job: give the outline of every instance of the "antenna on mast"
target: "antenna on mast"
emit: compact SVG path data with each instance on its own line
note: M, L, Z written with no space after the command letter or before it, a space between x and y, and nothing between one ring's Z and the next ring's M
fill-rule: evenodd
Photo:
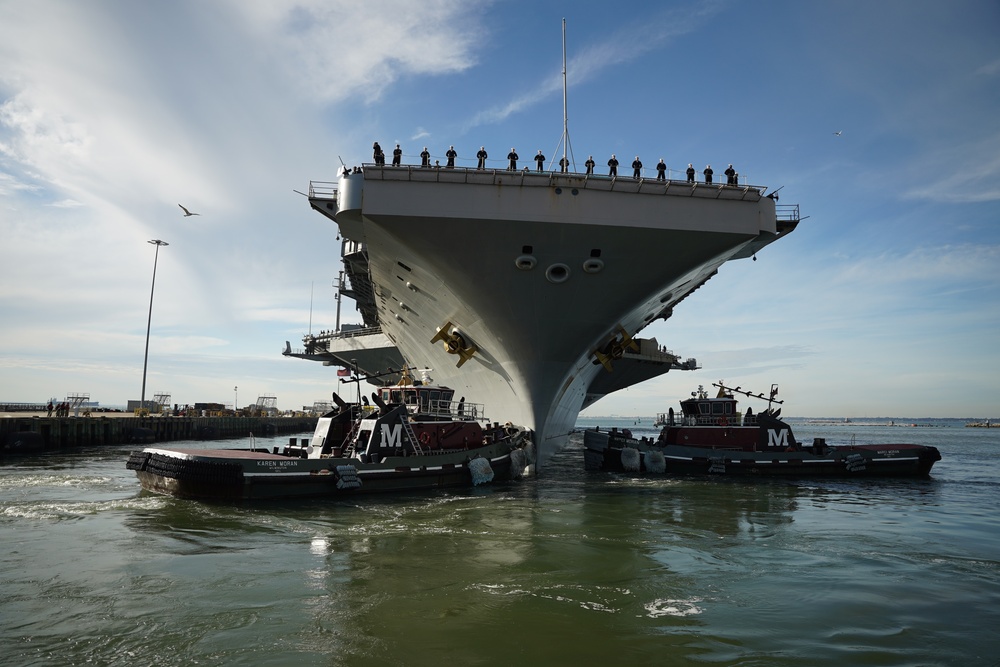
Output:
M341 327L340 321L341 317L341 302L343 290L345 289L344 272L342 269L338 274L338 278L335 287L337 288L336 297L336 325L335 330L339 335Z
M567 152L574 171L576 170L575 161L570 143L568 128L567 95L566 34L566 21L563 17L562 24L562 48L563 66L562 70L563 80L563 115L564 127L562 136L554 153L558 155L560 146L562 147L562 159L567 160Z

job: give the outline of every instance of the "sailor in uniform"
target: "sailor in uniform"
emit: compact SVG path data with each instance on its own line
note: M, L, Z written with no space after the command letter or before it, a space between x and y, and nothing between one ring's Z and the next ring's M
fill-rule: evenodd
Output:
M518 155L513 147L507 157L509 161L508 170L515 171L517 170L517 165Z
M731 163L728 167L724 172L727 177L727 185L736 185L736 173Z

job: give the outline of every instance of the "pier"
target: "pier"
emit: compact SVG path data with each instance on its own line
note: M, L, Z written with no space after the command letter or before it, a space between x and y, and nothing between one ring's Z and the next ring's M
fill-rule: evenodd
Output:
M106 445L145 444L178 440L211 440L254 436L262 437L314 431L317 417L300 416L290 417L245 416L179 417L92 416L74 417L25 416L0 417L0 453Z

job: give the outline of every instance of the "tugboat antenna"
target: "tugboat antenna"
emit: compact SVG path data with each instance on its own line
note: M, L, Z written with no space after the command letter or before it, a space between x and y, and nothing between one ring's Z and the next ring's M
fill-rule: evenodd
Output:
M773 397L777 395L777 384L772 384L770 396L766 396L761 393L756 394L750 391L743 390L739 387L733 388L725 386L721 383L712 383L712 385L726 391L741 394L749 397L758 398L763 400L767 400L769 404L772 403L783 404L783 400L778 400Z

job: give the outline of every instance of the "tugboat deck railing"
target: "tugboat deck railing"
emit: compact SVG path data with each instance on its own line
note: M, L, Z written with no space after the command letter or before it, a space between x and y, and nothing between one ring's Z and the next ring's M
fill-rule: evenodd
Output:
M748 419L744 414L710 415L699 415L695 416L678 414L675 418L674 426L756 426L758 423L755 415L751 415ZM657 413L656 424L660 426L665 426L669 425L669 419L666 413Z

